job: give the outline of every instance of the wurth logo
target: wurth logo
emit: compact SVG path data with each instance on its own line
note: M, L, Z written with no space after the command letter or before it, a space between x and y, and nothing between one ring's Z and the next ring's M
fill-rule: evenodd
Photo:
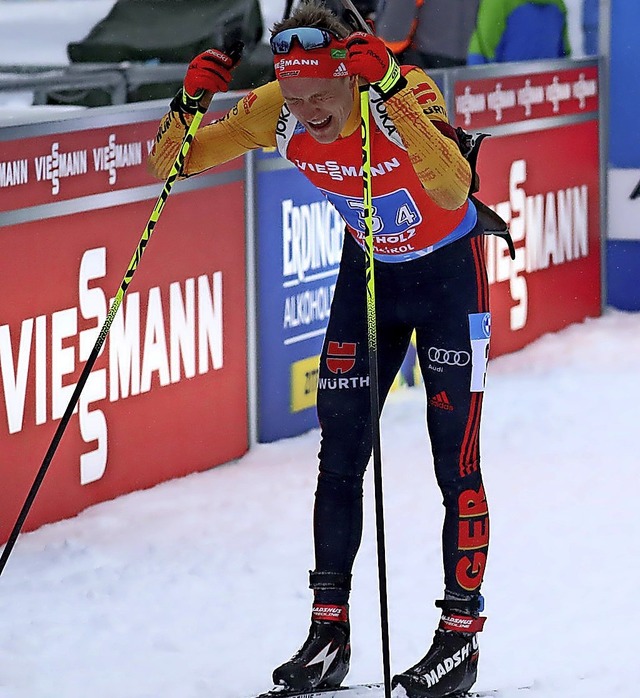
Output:
M355 366L356 356L356 343L330 341L328 345L326 364L329 370L335 374L346 374Z
M369 376L355 376L348 378L319 378L318 385L318 390L338 390L369 387Z

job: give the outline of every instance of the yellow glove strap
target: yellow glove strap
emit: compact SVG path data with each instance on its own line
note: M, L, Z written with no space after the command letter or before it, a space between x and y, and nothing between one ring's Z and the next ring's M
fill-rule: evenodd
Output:
M400 67L393 56L390 53L390 62L389 67L385 75L376 85L383 94L385 94L391 90L402 76L401 75Z

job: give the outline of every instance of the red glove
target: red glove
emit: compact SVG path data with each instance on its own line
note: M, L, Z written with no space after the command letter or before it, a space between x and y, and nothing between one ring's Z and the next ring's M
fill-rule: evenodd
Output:
M224 52L217 49L209 49L196 56L189 64L184 80L182 92L178 101L178 108L185 112L194 114L202 98L207 94L207 105L214 93L227 91L232 78L231 70L240 58L243 47L242 41L236 41ZM172 108L177 105L172 104Z
M234 64L232 57L216 49L210 49L196 56L189 64L184 81L184 89L188 96L195 97L203 91L212 93L223 92L227 91L232 77L230 70Z
M346 42L348 70L351 75L359 75L372 85L385 99L391 96L406 86L406 79L402 76L398 63L380 38L364 32L357 32L350 35Z

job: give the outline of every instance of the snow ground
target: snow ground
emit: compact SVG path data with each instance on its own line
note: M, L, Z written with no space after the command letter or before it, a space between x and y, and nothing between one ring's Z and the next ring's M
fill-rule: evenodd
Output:
M315 432L256 448L239 461L90 508L77 517L22 536L0 582L0 697L10 698L238 698L268 688L272 668L296 650L307 631L310 601L306 571L313 565L310 526L319 433ZM636 445L640 375L640 315L609 311L606 315L544 337L523 351L491 361L483 427L484 477L492 514L492 543L484 590L488 620L482 637L479 689L534 685L530 698L637 698L635 633L640 617L634 601L640 569L640 525L636 493L640 460ZM392 396L382 421L392 669L401 670L424 654L438 619L432 602L442 591L439 539L441 509L425 433L423 392L420 386ZM371 481L369 473L365 537L356 566L352 601L353 659L349 681L378 681L382 679ZM505 690L503 698L522 696Z

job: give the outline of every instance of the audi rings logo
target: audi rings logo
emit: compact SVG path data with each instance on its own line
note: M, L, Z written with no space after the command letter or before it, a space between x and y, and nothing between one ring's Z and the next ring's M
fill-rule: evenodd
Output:
M453 366L465 366L470 363L471 357L468 351L464 351L448 350L432 347L429 349L428 356L429 360L435 363L443 364Z

